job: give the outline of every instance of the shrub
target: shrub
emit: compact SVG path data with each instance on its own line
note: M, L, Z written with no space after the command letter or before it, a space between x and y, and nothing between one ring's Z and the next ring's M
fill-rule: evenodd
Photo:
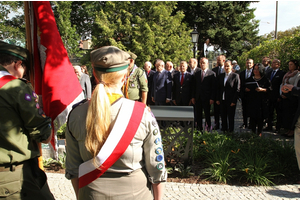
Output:
M214 180L223 183L227 183L228 180L234 177L234 172L235 168L233 167L232 166L232 158L230 155L231 153L227 151L221 151L219 150L209 155L207 160L206 161L207 165L209 165L208 167L203 170L202 175L206 175L209 177L206 179Z
M65 139L66 124L67 123L63 124L57 132L57 137L60 139Z
M237 170L242 173L240 173L240 180L244 178L249 182L254 183L258 185L274 185L274 184L271 180L274 176L279 175L272 172L271 173L272 169L270 164L272 163L271 159L265 155L260 154L252 148L245 148L245 151L240 151L237 161L238 161L236 164L239 169ZM252 147L256 147L254 144Z
M231 181L241 181L259 185L275 185L272 181L273 179L283 177L292 177L298 170L294 148L292 144L284 141L276 141L271 138L264 138L258 137L254 134L236 134L227 135L215 133L205 133L201 135L194 134L194 158L201 161L205 166L200 175L206 175L208 179L224 183Z
M64 151L62 155L61 153L58 157L58 160L52 159L54 158L43 159L43 166L47 168L51 166L51 164L55 164L60 166L61 168L65 169L66 155L66 154Z
M254 61L254 63L261 62L262 62L262 57L267 56L271 59L278 58L281 62L281 69L285 70L286 72L288 69L288 61L292 59L299 59L300 57L300 33L297 33L292 36L283 37L282 39L278 40L265 41L260 45L254 48L247 52L245 52L240 56L239 56L237 60L241 67L246 66L246 60L251 57Z

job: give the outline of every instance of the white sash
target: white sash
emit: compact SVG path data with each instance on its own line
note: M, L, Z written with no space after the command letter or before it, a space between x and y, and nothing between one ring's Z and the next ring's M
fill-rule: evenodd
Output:
M116 120L115 124L112 129L108 137L95 159L98 165L96 168L94 165L93 159L87 161L83 163L79 166L79 188L83 187L99 177L123 154L132 140L134 136L142 118L145 106L144 104L126 99L124 99L119 113Z
M12 75L6 71L0 71L0 78L3 78L1 77L8 75Z

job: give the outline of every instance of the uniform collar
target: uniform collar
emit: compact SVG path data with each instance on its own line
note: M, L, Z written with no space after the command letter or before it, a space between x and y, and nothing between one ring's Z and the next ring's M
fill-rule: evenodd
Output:
M134 64L129 70L130 72L135 68L137 68L136 64Z
M1 65L0 66L0 71L7 71L8 73L8 70Z

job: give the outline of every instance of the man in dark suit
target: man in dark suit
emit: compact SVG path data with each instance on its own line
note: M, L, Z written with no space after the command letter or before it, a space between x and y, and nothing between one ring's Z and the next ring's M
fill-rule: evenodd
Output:
M193 79L192 75L188 72L187 71L187 62L185 61L181 61L180 64L180 72L175 74L174 73L173 82L172 92L173 101L174 105L181 106L186 106L190 105L191 101L192 92L193 86Z
M281 127L281 123L282 119L281 120L282 115L281 104L280 87L283 77L286 73L278 68L280 68L280 60L276 59L275 58L272 62L272 71L268 72L266 76L271 82L272 88L270 96L269 106L268 121L268 125L266 129L264 130L271 131L272 131L274 112L275 109L277 114L276 120L277 118L276 128L276 132L279 132Z
M174 74L178 73L178 71L176 71L173 67L173 63L171 61L167 61L165 65L165 70L166 70L171 73L172 80L173 80ZM169 104L169 105L174 106L175 105L172 100L171 100ZM173 99L173 96L171 96L171 99Z
M268 57L263 57L262 62L263 66L264 64L265 70L265 74L270 73L268 72L272 71L272 67L270 67L270 58Z
M247 112L248 104L248 94L249 93L245 92L246 87L245 82L246 84L246 79L247 79L252 76L253 71L253 67L254 63L253 64L253 59L247 59L246 64L246 69L241 72L240 71L239 77L240 75L241 88L240 93L240 97L242 101L242 107L243 123L240 128L246 128L249 126L248 123L248 110Z
M225 73L220 74L218 78L217 84L217 89L216 102L221 108L222 130L222 131L227 132L227 131L232 132L234 131L234 119L236 107L238 96L238 94L240 90L240 79L238 74L233 72L232 71L232 67L231 60L230 62L229 60L225 62ZM228 129L228 125L229 123L229 127Z
M171 101L172 85L172 80L171 73L164 69L165 64L164 63L162 60L157 60L155 65L157 71L154 73L153 78L152 89L151 94L152 100L155 104L156 105L166 105Z
M195 108L197 115L197 129L201 131L203 130L202 115L203 109L204 111L207 130L208 131L212 130L211 129L211 123L210 110L211 106L214 102L216 93L215 95L216 89L215 91L216 74L212 70L208 69L208 59L204 57L200 59L200 67L201 69L195 71L194 75L194 90L192 96L192 102L195 106Z
M165 67L165 69L171 73L172 80L174 75L175 74L179 72L177 71L173 68L173 63L171 61L167 61Z
M217 58L217 66L211 70L214 72L215 72L217 79L220 74L224 73L224 65L226 58L224 55L219 55ZM220 117L220 106L214 102L214 113L215 125L213 129L217 130L218 129L220 128L220 123L219 125Z
M189 61L189 65L187 71L191 73L193 75L197 69L200 69L197 67L198 63L197 59L193 58L192 57Z
M147 103L145 104L150 105L154 105L154 102L152 102L151 93L152 84L153 80L153 76L155 72L156 71L151 70L152 66L151 62L147 61L146 63L145 61L144 67L145 73L147 77L148 85Z

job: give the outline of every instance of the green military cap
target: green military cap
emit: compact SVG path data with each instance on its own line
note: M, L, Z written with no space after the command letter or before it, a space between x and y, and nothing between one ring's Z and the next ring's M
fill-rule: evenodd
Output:
M127 53L130 55L130 59L131 59L135 60L137 57L137 55L133 53L128 51Z
M30 54L28 50L21 47L6 43L2 41L0 41L0 53L7 54L14 56L18 58L23 61L27 61L26 62L30 60Z
M127 53L114 46L106 46L98 49L94 50L90 53L91 59L91 63L92 63L95 70L105 72L111 72L120 71L124 69L128 68L130 62L129 61L130 55Z

